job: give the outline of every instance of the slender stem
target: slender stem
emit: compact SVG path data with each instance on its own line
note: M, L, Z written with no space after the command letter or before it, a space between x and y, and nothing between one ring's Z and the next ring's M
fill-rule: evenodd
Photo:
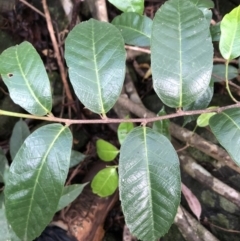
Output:
M69 125L76 124L84 124L115 123L131 122L134 123L145 123L145 124L161 120L174 118L182 116L196 115L198 114L214 112L220 113L225 110L228 109L236 108L240 108L240 102L237 103L232 105L231 105L223 107L217 107L213 109L196 110L190 111L183 111L175 113L162 116L159 116L144 118L120 119L110 118L106 117L101 119L87 120L77 120L69 119L54 117L53 115L47 116L35 116L35 115L19 113L2 110L0 108L0 115L10 116L15 117L25 118L41 120L52 122L55 122L64 123L69 126Z
M229 95L234 102L238 103L238 102L233 96L229 87L228 72L229 60L227 60L225 64L226 68L225 70L225 74L226 88L228 92Z

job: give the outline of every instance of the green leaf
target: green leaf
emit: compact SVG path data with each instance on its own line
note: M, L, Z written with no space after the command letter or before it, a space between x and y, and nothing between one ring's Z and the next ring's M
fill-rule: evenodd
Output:
M1 147L0 148L0 183L2 183L6 182L6 179L9 167L8 165L8 161Z
M140 14L142 14L144 9L144 0L124 0L126 1L118 0L108 0L109 2L115 6L115 7L124 12L136 12Z
M8 221L17 235L24 241L31 241L36 237L40 235L43 230L51 220L56 210L60 198L62 194L63 187L66 179L69 168L72 140L72 136L68 127L60 124L50 124L42 127L33 132L24 142L11 164L7 182L4 190L6 206L6 213Z
M213 1L209 0L190 0L190 2L191 2L195 5L200 9L207 9L214 8L214 4Z
M200 115L197 119L197 125L200 127L205 127L209 125L209 121L212 116L216 115L217 114L213 112L214 113L204 113ZM213 108L215 108L214 106Z
M73 150L72 149L70 160L70 167L68 168L71 168L77 165L81 162L86 158L86 155L85 155L80 152Z
M108 167L101 170L96 174L91 183L91 187L93 192L101 197L106 197L112 195L116 190L118 186L118 175L116 169L116 167Z
M213 48L209 32L209 25L200 10L189 1L175 0L169 0L158 10L153 21L151 44L151 58L153 82L154 89L161 100L167 105L171 107L181 107L186 106L197 100L205 92L209 85L212 69Z
M217 64L213 66L212 77L213 81L216 82L220 82L225 81L225 76L226 66L223 64ZM238 69L235 67L231 65L228 65L228 80L230 80L237 77L238 75Z
M66 40L65 56L69 71L70 80L77 96L86 107L95 113L104 114L111 109L119 97L123 84L125 73L125 66L126 52L124 48L124 42L120 32L112 24L91 19L76 26L73 29L69 34Z
M123 37L126 44L140 46L150 46L151 31L152 25L152 20L149 18L145 16L140 15L136 13L124 13L119 16L115 17L112 22L112 24L116 26L120 31Z
M162 134L168 138L170 141L171 139L171 137L169 129L170 121L171 120L167 119L165 120L155 121L153 124L153 130L157 131L158 133ZM166 111L165 111L164 107L158 112L157 116L162 116L166 115Z
M119 151L115 146L108 142L104 140L100 139L96 142L97 153L100 159L106 162L107 162L111 161L115 159L119 152Z
M143 241L156 240L163 236L169 229L174 220L180 200L180 192L181 186L179 161L176 152L169 141L166 137L151 129L146 127L137 127L129 133L121 147L119 165L119 184L120 198L126 223L132 234Z
M126 123L126 122L124 123L120 123L117 130L118 139L120 144L122 144L126 137L129 132L134 128L134 124L132 122Z
M82 192L84 188L88 183L84 183L86 184L77 184L66 186L64 187L63 192L58 204L56 212L61 210L65 207L67 206L77 198Z
M26 138L30 135L30 132L28 127L26 123L26 122L21 119L15 124L15 125L13 129L12 134L10 140L10 153L13 160L15 156L21 146Z
M240 6L239 6L235 8L230 12L231 13L225 15L222 20L220 26L221 30L221 34L219 46L220 51L223 57L227 60L231 60L239 56L240 54L240 46L239 42L240 36Z
M27 42L24 42L19 45L14 46L9 48L2 53L0 57L0 72L4 82L8 88L11 98L14 102L22 107L31 114L40 116L45 115L51 111L52 105L52 98L50 84L45 68L41 59L37 52L31 44Z
M210 27L210 31L212 39L212 41L220 41L221 32L220 27L220 22L214 25L211 25Z
M213 133L219 142L227 151L237 165L240 166L240 147L239 149L240 143L240 109L238 108L232 108L234 109L229 109L224 111L221 113L217 114L210 118L209 125Z
M213 87L213 81L211 81L209 86L202 96L201 96L194 102L188 106L184 107L183 109L184 111L189 110L199 110L207 108L212 99L213 95L214 88ZM198 117L198 115L191 115L189 116L184 116L184 124L182 125L185 125L190 122L196 120Z
M9 231L8 224L5 214L5 209L0 209L0 233L1 241L7 241L11 240L10 232Z

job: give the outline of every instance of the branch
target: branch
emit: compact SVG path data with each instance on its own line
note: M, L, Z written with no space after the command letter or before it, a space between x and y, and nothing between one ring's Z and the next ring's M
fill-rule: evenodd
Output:
M211 241L219 241L219 239L218 239L212 234L203 226L195 219L194 219L190 213L185 210L181 205L178 209L177 215L176 215L175 219L175 223L178 227L182 234L186 240L187 241L206 241L204 240Z
M65 69L62 58L60 52L59 48L58 43L55 36L53 27L51 19L50 13L47 6L46 0L42 0L42 3L48 28L50 36L53 46L56 57L57 62L59 67L61 77L67 97L68 101L68 103L73 103L74 101L67 81L67 77ZM75 107L76 106L72 106L75 112L77 111Z
M139 116L143 116L143 118L120 119L110 118L106 117L101 119L89 120L75 120L55 117L51 115L47 116L36 116L29 114L25 114L13 112L2 110L0 110L0 115L5 115L15 117L34 119L42 120L52 122L57 122L64 123L68 125L77 124L95 124L118 123L127 122L147 124L153 122L161 120L170 119L183 116L195 115L205 113L210 113L215 112L220 113L225 110L235 108L240 107L240 103L235 104L223 107L219 107L211 109L198 110L190 111L179 111L179 112L162 116L156 116L156 114L135 103L130 101L128 98L121 97L118 99L118 103L130 110L133 113Z

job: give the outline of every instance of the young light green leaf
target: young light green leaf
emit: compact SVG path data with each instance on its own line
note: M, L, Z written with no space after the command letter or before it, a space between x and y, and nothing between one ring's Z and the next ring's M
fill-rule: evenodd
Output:
M212 64L213 48L209 32L209 25L202 13L198 8L189 1L175 0L169 0L158 10L153 21L152 35L151 40L151 58L153 82L154 89L161 100L167 105L171 107L183 107L188 105L197 100L205 92L209 85L212 69Z
M150 41L152 24L152 20L149 18L145 16L140 15L136 13L124 13L119 16L115 17L112 22L112 24L116 26L120 31L123 37L126 44L140 46L150 46Z
M86 184L77 184L66 186L64 187L63 192L58 204L56 212L61 210L65 207L67 206L77 198L82 192L84 188L88 183L84 183Z
M72 140L72 136L68 127L60 124L50 124L40 128L35 131L26 139L16 155L10 167L8 178L4 191L6 207L6 215L9 223L17 235L24 241L31 241L36 237L40 235L43 230L51 220L54 214L60 199L69 168Z
M119 165L119 188L122 207L126 223L132 234L143 241L156 240L163 236L169 229L173 222L180 200L181 185L180 178L180 170L178 157L173 147L170 142L166 137L151 129L146 127L137 127L129 133L121 147Z
M231 60L239 56L240 56L240 47L239 43L240 35L240 6L239 6L235 8L229 13L224 16L221 22L220 29L221 27L221 34L219 46L220 51L223 57L227 60Z
M70 80L77 96L85 106L93 112L105 115L113 106L119 97L122 87L125 74L125 66L126 52L124 48L124 42L121 34L116 27L109 23L96 21L98 20L91 19L76 26L74 28L69 34L66 40L65 51L65 56L69 71Z
M142 14L144 9L144 0L124 0L126 1L118 0L108 0L109 2L115 6L115 7L124 12L136 12L140 14Z
M209 125L209 121L211 117L215 115L217 113L204 113L200 115L197 119L197 125L200 127L205 127Z
M118 155L119 151L115 146L108 142L104 140L100 139L96 142L97 153L100 159L106 162L113 161L116 157Z
M153 124L153 130L157 131L158 133L162 134L168 138L170 141L171 139L171 137L169 129L170 121L171 120L167 119L165 120L155 121ZM157 116L161 116L166 115L166 111L165 111L164 107L158 112Z
M222 112L213 116L209 121L209 125L213 133L219 142L227 151L237 165L240 166L240 147L239 149L240 143L240 109L238 108L232 108L234 109L229 109Z
M213 66L212 77L213 81L216 82L220 82L225 81L225 76L226 66L223 64L217 64ZM228 80L230 80L237 77L238 75L238 69L235 67L231 65L228 65Z
M12 134L10 140L10 153L13 160L15 156L21 146L26 138L30 135L30 131L26 123L26 122L21 119L15 124L15 125L13 129Z
M101 197L106 197L112 195L116 190L118 186L118 175L116 169L116 167L108 167L101 170L96 174L91 183L91 187L93 192Z
M80 152L73 150L72 149L70 161L70 167L68 168L71 168L77 165L81 162L86 158L86 155L85 155Z
M6 181L7 174L5 173L7 173L9 168L8 163L8 161L2 149L1 148L0 146L0 183L5 183Z
M2 53L0 57L0 72L4 82L8 88L11 98L15 103L19 105L27 111L34 115L40 116L45 115L51 111L52 105L52 98L50 84L45 68L41 59L37 52L31 44L27 42L24 42L19 45L9 48Z
M211 80L210 84L206 91L203 95L199 97L196 101L190 104L190 105L183 108L184 111L189 110L198 110L207 108L212 99L213 95L214 88L213 87L213 81ZM196 120L198 117L198 115L191 115L189 116L185 116L184 118L184 122L183 126L192 121Z
M120 123L117 130L118 139L120 144L122 144L126 137L129 132L134 128L134 124L131 122L127 123L128 122L124 123Z

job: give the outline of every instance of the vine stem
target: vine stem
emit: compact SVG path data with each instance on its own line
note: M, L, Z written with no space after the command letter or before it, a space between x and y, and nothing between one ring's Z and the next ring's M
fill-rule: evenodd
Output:
M69 126L73 124L89 124L120 123L126 122L139 123L149 123L162 120L176 118L176 117L194 115L205 113L210 113L214 112L219 113L227 109L238 108L240 107L240 102L237 103L232 105L231 105L223 107L218 107L211 109L198 110L188 111L178 111L177 113L167 114L169 115L150 117L146 118L142 118L120 119L110 118L106 117L101 119L85 120L77 120L69 119L54 117L53 115L45 116L35 116L35 115L19 113L2 110L0 108L0 115L10 116L15 117L21 118L25 118L41 120L52 122L55 122L64 123Z
M234 98L232 94L229 86L228 73L229 60L227 60L225 64L226 68L225 73L226 89L227 89L229 95L234 102L238 103L238 101Z

